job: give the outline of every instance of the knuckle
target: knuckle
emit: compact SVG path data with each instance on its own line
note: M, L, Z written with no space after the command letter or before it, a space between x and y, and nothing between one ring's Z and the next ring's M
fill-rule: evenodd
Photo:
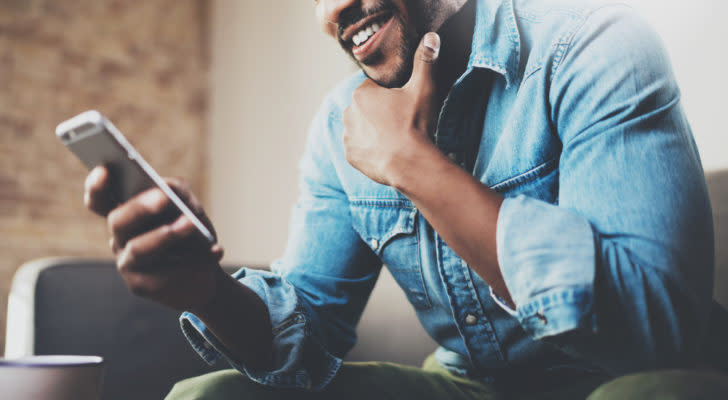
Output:
M144 277L136 274L128 276L126 280L127 286L132 293L137 296L143 297L147 297L150 292L148 283L145 281Z
M135 264L141 252L140 246L139 246L137 241L133 240L128 242L125 247L123 253L122 257L123 257L128 268Z
M117 233L119 229L121 224L121 213L119 208L113 210L108 214L107 219L107 223L108 231L113 234Z
M122 251L117 257L116 260L116 265L117 269L121 276L125 278L126 280L126 277L131 271L129 263L127 262L123 253Z
M167 208L169 204L169 200L165 194L159 189L155 189L155 194L153 200L148 206L148 211L153 214L158 214L163 212Z
M167 224L160 227L161 231L160 235L160 239L162 242L169 243L179 240L182 235L174 229L171 225Z

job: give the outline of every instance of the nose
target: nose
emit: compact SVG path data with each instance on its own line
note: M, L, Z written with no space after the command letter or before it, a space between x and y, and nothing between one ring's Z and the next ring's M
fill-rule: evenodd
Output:
M362 0L320 0L317 5L316 12L319 22L326 33L332 36L336 35L337 28L342 11L352 6L361 1Z

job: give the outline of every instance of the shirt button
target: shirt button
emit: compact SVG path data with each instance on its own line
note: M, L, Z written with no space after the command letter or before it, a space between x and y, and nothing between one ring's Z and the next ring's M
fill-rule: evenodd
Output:
M370 244L370 246L373 248L371 249L377 250L379 246L379 243L377 239L371 239Z
M465 319L465 323L468 325L475 325L477 321L477 317L475 315L469 314L468 314Z
M457 153L451 152L452 153L448 153L447 156L452 162L457 163L458 157Z

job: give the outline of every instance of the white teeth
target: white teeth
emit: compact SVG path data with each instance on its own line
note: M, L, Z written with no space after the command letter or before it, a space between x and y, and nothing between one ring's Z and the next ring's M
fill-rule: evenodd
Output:
M359 46L365 42L375 33L381 28L379 24L375 23L370 26L362 30L357 33L352 37L352 41L355 46Z

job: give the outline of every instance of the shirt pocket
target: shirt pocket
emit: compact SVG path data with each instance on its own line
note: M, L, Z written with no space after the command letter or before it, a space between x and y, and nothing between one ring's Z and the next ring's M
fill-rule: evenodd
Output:
M554 157L522 173L507 179L502 180L498 183L490 186L491 189L506 197L514 197L519 195L523 195L553 204L558 204L559 184L559 157Z
M426 290L422 270L419 240L416 227L417 210L410 201L401 199L366 199L352 201L350 206L352 217L353 228L367 245L375 252L387 267L414 307L418 309L426 309L431 308L431 303Z

